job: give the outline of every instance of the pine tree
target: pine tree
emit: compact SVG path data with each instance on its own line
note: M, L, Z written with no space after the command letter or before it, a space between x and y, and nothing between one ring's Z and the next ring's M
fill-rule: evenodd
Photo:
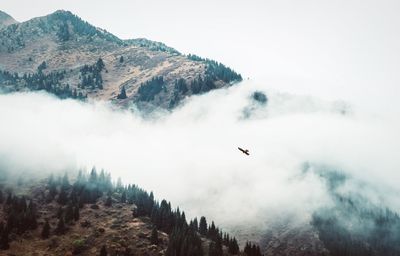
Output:
M209 246L209 256L223 256L223 251L221 241L219 239L215 242L211 242Z
M56 232L59 234L63 234L65 230L65 224L64 219L62 216L61 219L60 217L57 225Z
M62 180L62 188L65 190L69 188L70 187L69 178L68 180L68 175L66 172Z
M7 227L2 233L0 237L0 249L5 250L9 249L9 233L7 229Z
M97 172L95 167L93 167L90 174L89 179L89 183L96 183L97 181Z
M203 215L200 219L199 229L199 233L204 236L205 235L207 234L207 224L206 219Z
M121 198L121 203L125 203L126 201L126 194L125 189L122 193Z
M42 230L41 235L43 239L47 239L49 237L50 233L50 225L47 219L44 225Z
M38 73L40 73L45 69L47 68L47 65L45 61L44 61L38 66L37 70L38 68Z
M246 244L244 250L245 255L250 256L262 256L261 251L259 246L254 244L253 245L249 242L246 242Z
M66 209L65 216L65 223L67 223L67 224L71 222L74 218L74 214L72 205L73 204L69 203Z
M75 206L74 208L73 215L75 221L78 221L80 217L79 208L79 206Z
M122 63L124 62L124 60L123 56L120 56L119 62Z
M107 256L108 254L106 248L106 247L104 244L101 248L100 252L100 256Z
M198 217L194 218L193 223L193 227L196 232L200 231L199 230L198 222L197 218Z
M98 71L102 71L102 70L105 66L105 65L102 59L100 57L96 63L96 67Z
M155 228L154 226L152 231L150 240L152 244L157 245L159 242L158 236L158 232L156 226Z
M126 93L125 86L122 86L121 90L117 97L119 99L126 99L127 97Z
M60 192L60 194L59 194L57 202L60 204L65 205L67 203L68 199L66 189L64 186L62 186Z
M31 229L33 230L37 228L37 220L36 211L36 207L32 200L32 198L29 202L29 205L27 209L26 214L27 228Z
M105 205L106 206L108 207L112 206L112 199L110 195L109 195L106 200Z
M120 176L117 181L116 188L117 189L119 190L123 188L123 186L122 181Z
M234 238L230 240L228 246L228 252L232 254L237 254L239 252L239 248L236 238Z

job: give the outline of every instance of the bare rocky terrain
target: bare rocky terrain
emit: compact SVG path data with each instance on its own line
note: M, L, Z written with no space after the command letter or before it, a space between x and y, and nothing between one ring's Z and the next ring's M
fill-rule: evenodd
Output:
M95 27L67 11L58 11L49 15L32 19L25 22L18 23L10 15L0 12L0 70L8 73L15 77L0 74L0 84L2 89L6 91L23 90L39 90L43 89L62 97L86 97L97 100L110 100L121 105L127 105L132 102L139 104L149 104L164 108L171 108L175 106L184 98L193 94L198 94L222 87L229 86L233 83L241 80L241 76L230 69L219 63L190 55L183 55L174 49L163 44L145 39L122 40L106 31ZM103 62L101 67L82 71L85 66L94 67L99 58ZM162 81L153 84L148 81L162 76ZM126 95L118 97L124 87ZM28 76L36 74L32 79Z
M184 212L178 209L171 209L171 204L163 199L160 204L153 196L135 185L124 186L119 182L115 185L111 183L110 175L102 171L99 175L93 170L90 175L80 174L71 184L67 176L55 178L51 176L46 179L41 178L15 179L0 170L0 255L9 256L34 256L105 255L114 256L121 255L125 256L144 255L148 256L171 255L211 255L229 256L234 255L244 255L239 249L237 242L224 233L211 222L208 226L200 220L200 227L196 218L187 223ZM220 251L211 252L216 244ZM105 248L106 253L101 251Z

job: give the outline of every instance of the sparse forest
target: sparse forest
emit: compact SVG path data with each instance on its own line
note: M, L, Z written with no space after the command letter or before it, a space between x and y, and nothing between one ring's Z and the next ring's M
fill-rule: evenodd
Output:
M81 92L71 88L69 84L64 84L61 82L64 78L66 71L55 71L47 73L42 72L46 66L44 61L38 68L38 72L31 74L30 73L21 75L17 73L13 74L7 71L0 71L0 83L4 85L12 85L17 84L21 86L21 89L26 89L36 91L44 90L55 95L60 98L65 99L63 98L85 99L86 95Z
M243 81L242 80L242 76L231 69L231 68L227 67L221 63L217 62L213 60L202 58L196 55L190 54L186 56L188 57L187 58L194 61L204 61L206 64L206 79L203 80L207 80L207 77L212 80L214 81L219 80L221 80L228 83L233 82Z
M138 101L150 101L154 100L155 96L161 92L162 91L166 89L165 86L164 78L161 76L157 76L159 77L154 77L150 80L140 85L140 86L138 90Z
M79 88L86 89L103 89L103 81L101 73L104 68L105 68L105 64L101 58L99 58L95 64L91 65L84 65L80 70L80 74L81 82L78 86Z
M153 226L149 240L151 244L156 245L160 243L159 232L167 234L169 238L165 253L167 255L181 256L190 255L225 255L223 247L231 255L236 255L240 252L237 240L221 230L212 222L208 225L205 217L197 218L187 221L185 213L178 208L173 209L170 202L163 200L157 201L152 192L149 193L135 185L123 185L120 178L116 184L111 180L111 175L103 170L99 172L94 168L88 173L80 171L76 179L72 183L66 173L63 177L56 177L52 175L47 179L42 192L35 196L31 194L23 195L18 195L3 187L0 191L0 202L3 206L4 217L0 223L0 246L1 250L7 250L15 239L30 230L40 229L40 238L46 240L53 236L62 236L68 234L70 228L81 220L81 211L86 207L93 209L99 209L98 202L103 202L104 206L109 208L115 205L132 205L131 218L148 218ZM36 209L45 205L57 204L52 214L56 220L56 225L52 226L48 218L44 219L40 216L40 212ZM73 245L76 255L87 248L87 242L80 242L76 240ZM248 256L257 256L262 254L254 254L252 245L251 250L245 249ZM204 239L210 242L208 248L204 249ZM80 221L82 226L92 225L86 221ZM101 250L103 254L107 249L104 245Z

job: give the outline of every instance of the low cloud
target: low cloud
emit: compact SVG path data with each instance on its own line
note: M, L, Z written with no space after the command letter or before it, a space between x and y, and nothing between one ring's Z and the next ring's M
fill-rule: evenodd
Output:
M278 218L288 217L302 222L309 220L312 212L317 208L331 203L325 185L318 175L301 172L305 163L317 163L342 172L368 185L370 198L396 211L400 209L398 194L400 138L398 120L394 117L382 115L374 116L352 108L351 104L339 101L327 102L310 97L266 91L268 100L266 105L257 103L251 96L254 91L263 91L260 86L248 82L243 84L189 99L183 106L168 114L162 114L155 118L144 118L135 112L118 110L106 103L83 103L71 100L60 100L44 93L21 93L0 95L0 167L18 175L27 172L33 173L64 172L94 166L110 171L114 178L121 177L125 183L134 183L148 190L153 190L158 198L166 198L182 208L190 217L204 215L214 220L225 229L239 229L251 226L262 228ZM238 146L250 149L250 157L237 150ZM384 201L379 195L385 194Z

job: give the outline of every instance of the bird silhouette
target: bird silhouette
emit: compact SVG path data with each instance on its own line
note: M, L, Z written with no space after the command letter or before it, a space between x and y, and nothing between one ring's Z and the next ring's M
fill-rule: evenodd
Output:
M246 150L239 147L237 148L243 153L249 156L250 154L249 155L249 151L247 148Z

